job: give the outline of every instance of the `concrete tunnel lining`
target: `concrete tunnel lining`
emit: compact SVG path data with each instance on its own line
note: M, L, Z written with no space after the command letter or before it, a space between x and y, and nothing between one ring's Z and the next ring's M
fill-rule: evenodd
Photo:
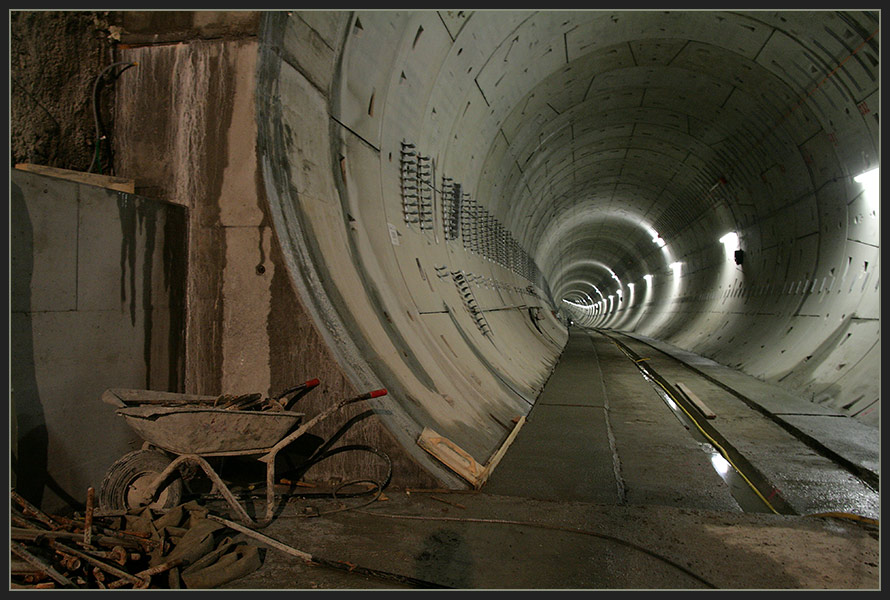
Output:
M877 16L868 12L605 12L372 11L267 13L262 18L257 86L258 145L269 202L289 271L326 340L358 389L389 388L382 419L409 454L447 484L461 481L416 446L417 435L428 425L484 463L508 435L511 419L527 413L557 360L567 333L562 320L569 316L587 326L626 328L777 383L794 381L794 391L875 424L879 416L879 379L855 366L874 363L879 355L879 233L877 204L868 205L854 177L878 165ZM442 178L448 177L503 227L541 270L532 280L444 235ZM431 158L433 226L426 230L406 221L400 181L402 143ZM593 286L607 296L621 289L627 299L619 311L600 310L593 319L560 301ZM733 264L718 238L736 231L746 262ZM527 307L541 308L543 333L530 323ZM672 261L683 263L674 298ZM652 229L666 242L667 250L652 241ZM467 307L462 289L480 310ZM631 306L628 283L636 284Z

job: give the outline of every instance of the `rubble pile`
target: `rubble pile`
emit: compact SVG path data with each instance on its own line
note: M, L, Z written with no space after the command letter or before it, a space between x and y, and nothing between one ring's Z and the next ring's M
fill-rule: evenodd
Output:
M223 524L208 518L208 509L193 501L159 513L149 507L124 513L111 515L92 510L89 501L86 514L66 517L44 513L12 490L10 539L10 588L123 589L205 589L217 587L251 573L261 566L264 551L242 534L237 534Z

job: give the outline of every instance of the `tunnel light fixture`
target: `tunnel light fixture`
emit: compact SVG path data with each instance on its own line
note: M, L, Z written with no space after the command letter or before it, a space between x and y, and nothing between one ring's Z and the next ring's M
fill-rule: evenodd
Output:
M737 249L738 243L739 238L737 232L730 232L722 236L719 241L725 246L728 252L731 252Z
M671 263L669 266L673 271L675 277L679 277L681 273L682 263L683 262L676 261L678 262Z
M629 289L633 292L635 285L636 284L632 283L633 282L627 284Z
M854 181L863 184L863 186L873 188L877 186L879 179L879 168L875 167L854 177Z
M647 274L643 276L643 278L647 283L647 285L651 285L651 284L653 277L651 274Z
M878 207L880 195L879 178L879 168L875 167L853 178L855 182L862 184L866 200L870 207Z
M739 237L736 232L729 232L722 236L719 241L724 245L727 260L735 257L735 253L738 251Z
M649 234L652 238L653 243L657 244L659 248L663 248L667 243L662 239L657 231L652 228L647 226L646 229Z

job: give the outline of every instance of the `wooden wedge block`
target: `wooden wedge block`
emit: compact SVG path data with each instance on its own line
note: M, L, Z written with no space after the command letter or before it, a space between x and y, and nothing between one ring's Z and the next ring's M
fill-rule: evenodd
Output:
M717 415L683 383L677 382L675 385L700 412L708 419L715 419Z
M470 455L449 439L444 437L427 427L422 432L417 442L419 446L432 455L450 469L476 487L483 475L484 467L480 464Z

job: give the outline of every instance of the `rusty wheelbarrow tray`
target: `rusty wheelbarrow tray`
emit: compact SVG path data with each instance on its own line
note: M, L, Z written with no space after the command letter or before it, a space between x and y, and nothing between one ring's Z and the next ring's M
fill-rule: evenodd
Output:
M152 445L175 454L222 455L263 453L276 444L303 418L303 413L287 411L241 411L199 406L193 407L182 407L139 405L119 409L117 412L137 434Z
M290 430L303 419L304 414L287 410L267 411L231 410L212 406L220 397L178 394L140 390L113 389L104 392L102 400L119 407L117 412L148 443L178 456L156 475L149 478L136 493L125 500L138 506L151 504L164 484L180 467L189 464L200 467L242 521L248 526L263 527L271 523L275 510L274 473L277 454L319 422L331 416L350 404L387 395L386 389L376 390L342 401L304 422L296 430ZM239 456L258 456L257 460L266 464L266 511L263 519L253 520L204 457ZM293 390L306 391L305 384Z

